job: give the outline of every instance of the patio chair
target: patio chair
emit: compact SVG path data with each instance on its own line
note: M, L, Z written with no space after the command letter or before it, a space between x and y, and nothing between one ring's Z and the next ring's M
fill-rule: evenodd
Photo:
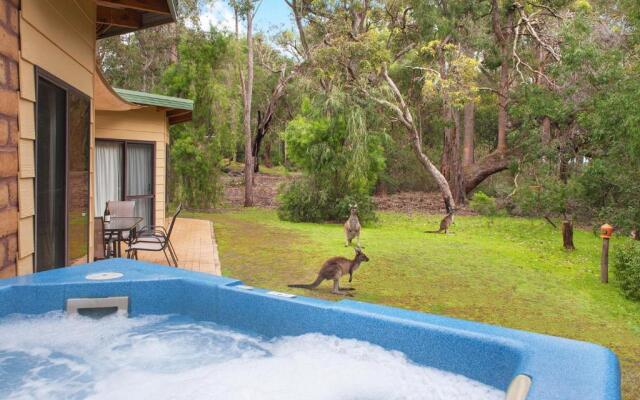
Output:
M178 267L178 259L172 244L171 245L170 237L176 220L182 209L182 205L179 205L176 212L172 218L168 230L161 226L151 226L143 228L141 235L133 239L127 250L127 257L130 258L138 259L138 251L162 251L169 265L172 266ZM171 256L171 261L168 256Z
M111 217L134 217L135 207L135 201L108 201L107 206L110 212ZM122 238L128 245L131 241L130 232L122 232Z
M106 258L107 254L106 244L106 240L104 232L103 217L94 217L94 259L98 260Z
M137 232L137 240L142 241L147 241L156 242L155 237L168 237L168 232L165 226L161 225L148 225L145 226ZM172 257L177 261L178 259L177 254L174 248L172 243L168 240L168 248L171 253ZM180 203L176 209L174 216L173 215L171 225L178 215L182 210L182 203Z

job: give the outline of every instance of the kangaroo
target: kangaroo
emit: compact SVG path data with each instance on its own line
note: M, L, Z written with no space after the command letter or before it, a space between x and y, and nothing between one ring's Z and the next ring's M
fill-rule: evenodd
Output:
M352 296L349 294L344 292L344 290L355 290L355 288L340 288L339 283L340 278L348 273L349 275L349 282L352 282L353 273L357 270L362 262L368 262L369 258L364 254L360 248L356 247L355 250L355 258L351 260L344 257L332 257L325 261L319 272L316 280L310 284L291 284L287 287L310 289L314 289L320 285L325 280L333 280L333 285L332 294Z
M451 211L444 217L440 223L440 229L436 231L425 231L425 233L441 233L448 234L448 230L451 225L453 224L454 220L454 213L455 212Z
M360 248L360 236L361 226L357 214L358 210L357 208L357 204L350 205L350 216L344 225L344 230L346 239L345 242L345 247L349 246L354 238L356 239L356 245Z

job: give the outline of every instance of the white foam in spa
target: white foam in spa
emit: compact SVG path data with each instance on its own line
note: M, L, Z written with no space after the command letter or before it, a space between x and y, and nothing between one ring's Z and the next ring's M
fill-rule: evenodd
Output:
M98 399L226 399L330 400L461 399L503 399L505 393L461 376L412 364L401 354L364 342L312 334L266 341L208 323L196 322L179 317L147 317L135 318L111 317L98 320L51 313L40 317L11 317L0 320L0 397L63 399L85 398Z

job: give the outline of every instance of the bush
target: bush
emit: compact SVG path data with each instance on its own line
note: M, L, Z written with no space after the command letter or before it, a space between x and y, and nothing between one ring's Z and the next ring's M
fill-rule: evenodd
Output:
M489 196L483 192L479 191L474 194L472 199L469 204L472 209L480 214L484 216L494 217L497 213L497 206L495 198Z
M620 284L621 289L625 296L630 299L640 301L640 243L636 242L629 242L622 245L614 254L614 262L615 274Z
M284 220L299 222L342 221L349 216L349 203L357 203L359 207L359 218L364 223L375 219L373 203L370 196L381 172L385 166L383 141L386 139L384 134L368 128L366 111L359 108L342 106L328 109L320 104L313 105L308 99L303 102L300 114L289 122L282 136L287 144L288 157L302 170L305 177L280 188L280 197L279 217Z
M280 189L278 214L281 219L296 222L317 222L326 221L341 222L347 219L349 215L349 204L358 203L358 215L361 223L365 224L376 220L373 203L370 196L366 194L351 194L342 196L330 188L321 188L308 178L302 178L288 184Z

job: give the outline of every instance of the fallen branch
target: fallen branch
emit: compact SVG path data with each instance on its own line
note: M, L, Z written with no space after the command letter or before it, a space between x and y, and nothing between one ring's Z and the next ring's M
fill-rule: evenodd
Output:
M557 229L558 228L556 224L546 215L545 214L544 219L552 226L553 226L554 229Z

